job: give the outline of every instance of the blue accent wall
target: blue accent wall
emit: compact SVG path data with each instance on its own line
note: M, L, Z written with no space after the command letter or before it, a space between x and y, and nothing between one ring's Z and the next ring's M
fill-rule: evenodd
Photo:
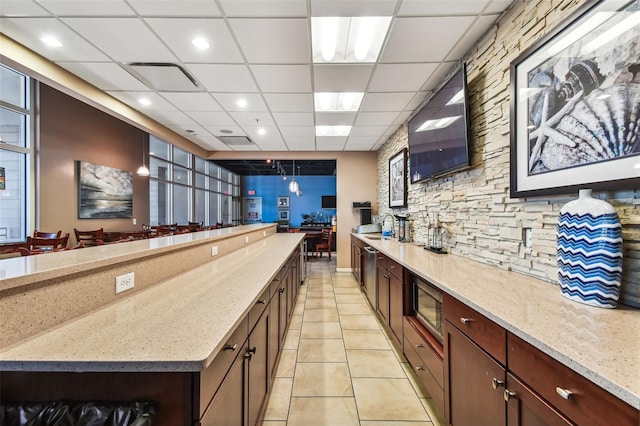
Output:
M289 191L288 186L292 178L288 176L286 182L279 176L242 176L242 186L243 196L262 197L262 217L264 223L277 222L278 218L277 196L289 196L290 226L300 226L303 220L302 213L307 214L321 212L329 218L325 221L330 221L330 216L336 214L336 209L322 209L321 204L322 195L336 195L336 176L306 176L296 176L296 180L302 189L303 195L299 197ZM248 195L250 190L256 194Z

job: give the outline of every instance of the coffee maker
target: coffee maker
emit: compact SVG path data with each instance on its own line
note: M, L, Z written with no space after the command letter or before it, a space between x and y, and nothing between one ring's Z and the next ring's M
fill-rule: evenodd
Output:
M411 214L402 215L394 214L394 216L398 222L398 242L410 242L410 237L408 229L408 221Z

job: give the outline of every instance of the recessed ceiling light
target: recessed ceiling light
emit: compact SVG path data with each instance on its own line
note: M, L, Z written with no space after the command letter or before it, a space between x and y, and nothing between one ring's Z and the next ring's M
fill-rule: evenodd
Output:
M312 47L314 63L333 62L375 62L378 57L391 21L391 17L312 17Z
M56 38L52 36L44 36L40 38L42 42L51 47L53 47L57 48L62 47L62 43Z
M266 130L263 128L259 128L257 131L258 134L260 135L264 135L266 134Z
M344 92L340 93L332 92L319 92L314 93L315 111L337 111L341 112L346 111L358 111L364 95L364 92Z
M226 129L222 129L221 128L220 133L226 134L230 134L233 133L232 130Z
M206 39L202 37L197 37L192 40L193 45L200 50L204 50L209 49L210 45Z
M139 98L138 101L141 105L147 106L151 105L151 101L147 98Z
M350 132L352 126L337 125L339 126L316 126L316 136L348 136Z
M236 101L236 105L239 107L243 108L247 106L248 104L248 102L244 99L239 99Z

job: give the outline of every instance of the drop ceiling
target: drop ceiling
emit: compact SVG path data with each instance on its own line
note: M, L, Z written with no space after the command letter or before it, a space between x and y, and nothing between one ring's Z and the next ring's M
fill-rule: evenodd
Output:
M512 2L506 0L108 0L1 0L0 29L6 35L209 151L376 151L412 114L447 75ZM313 63L311 18L328 17L383 16L392 18L376 62ZM183 70L195 80L195 87L187 85L182 91L152 89L126 70L129 63L157 63L178 65L166 71ZM318 92L364 92L362 102L356 111L314 111L314 94ZM329 125L352 126L347 136L317 136L315 127ZM246 136L251 144L227 145L218 136ZM45 35L55 36L63 47L49 48L40 40ZM191 43L194 37L203 37L211 46L200 51ZM240 97L246 101L246 107L236 104ZM147 98L148 105L139 104L139 98Z

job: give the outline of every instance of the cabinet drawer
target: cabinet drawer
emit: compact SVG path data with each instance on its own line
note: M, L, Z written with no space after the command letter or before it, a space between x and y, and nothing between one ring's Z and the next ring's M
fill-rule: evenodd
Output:
M443 310L445 319L466 335L479 346L503 365L506 365L506 330L468 306L449 295L445 293L443 295Z
M576 424L609 425L620 426L624 425L637 426L640 422L640 415L638 411L582 376L509 332L508 338L509 358L509 368L514 374ZM572 393L565 398L560 395L564 390Z
M228 340L225 343L219 353L207 368L201 371L200 376L199 391L200 395L199 416L202 416L209 403L216 392L234 361L236 357L240 352L248 336L248 319L245 317Z
M433 400L440 412L444 413L444 392L443 388L437 381L416 351L414 350L415 346L405 335L404 340L404 353L412 368Z
M423 364L430 372L438 384L440 388L444 389L444 367L443 358L437 354L429 342L422 338L412 323L405 319L404 330L404 342L405 352L407 349L407 345L410 345L415 352L419 357Z
M401 281L403 281L403 269L402 265L395 261L389 258L387 258L386 265L388 271L397 278Z
M381 267L385 269L387 268L388 257L385 255L379 252L378 252L376 256L376 262L378 267Z
M270 301L270 288L266 288L249 312L248 317L249 324L248 326L249 332L253 329L263 312L264 312Z

